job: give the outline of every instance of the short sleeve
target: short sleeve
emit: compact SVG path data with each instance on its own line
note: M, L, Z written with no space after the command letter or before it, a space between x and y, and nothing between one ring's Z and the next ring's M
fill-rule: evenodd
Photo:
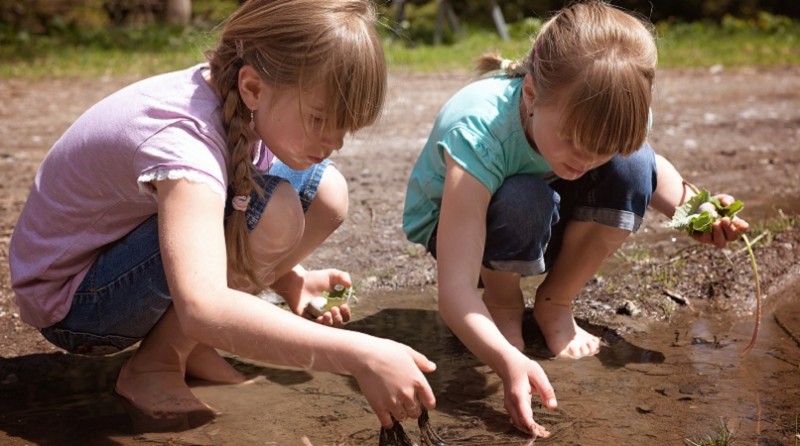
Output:
M226 193L227 176L225 152L224 147L220 147L220 143L198 131L189 121L179 121L164 128L145 141L135 153L133 163L134 173L139 182L140 190L153 193L152 187L148 182L158 179L166 179L185 178L191 181L205 183L224 197Z
M493 194L501 186L505 176L504 172L503 151L499 144L492 138L481 137L474 132L463 127L456 127L445 136L440 143L440 148L445 149L452 159L484 185Z

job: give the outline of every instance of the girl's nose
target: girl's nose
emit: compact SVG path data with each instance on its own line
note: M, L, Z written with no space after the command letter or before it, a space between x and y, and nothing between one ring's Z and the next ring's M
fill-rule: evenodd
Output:
M343 145L346 131L342 130L335 130L327 133L324 140L324 145L326 149L332 151L340 149Z

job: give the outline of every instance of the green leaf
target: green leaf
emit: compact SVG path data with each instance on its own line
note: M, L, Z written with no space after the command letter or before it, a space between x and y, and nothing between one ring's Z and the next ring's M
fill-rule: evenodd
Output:
M328 303L326 308L344 303L350 304L358 301L358 297L356 296L352 287L344 287L338 284L333 291L324 291L322 296L328 299Z
M698 191L696 195L680 206L676 207L673 217L667 226L675 229L685 231L690 234L698 232L711 232L713 223L718 219L724 217L732 218L737 213L744 207L743 202L738 200L732 203L727 206L723 206L719 200L711 195L708 190L703 189ZM712 203L717 212L718 216L712 215L709 211L705 210L701 211L700 206L706 203Z
M350 288L339 285L337 285L333 291L327 291L323 292L323 296L330 299L341 299L345 298Z
M737 200L725 207L720 210L721 215L731 218L733 217L740 211L744 208L744 204L741 200Z

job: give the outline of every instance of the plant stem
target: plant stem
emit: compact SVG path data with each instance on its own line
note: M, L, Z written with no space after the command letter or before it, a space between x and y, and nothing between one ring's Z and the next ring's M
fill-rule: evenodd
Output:
M742 233L742 237L748 252L750 259L755 281L756 297L757 300L756 305L756 316L754 329L752 337L749 343L739 355L740 358L745 356L754 346L757 338L761 317L761 299L760 283L757 265L751 243L748 237Z

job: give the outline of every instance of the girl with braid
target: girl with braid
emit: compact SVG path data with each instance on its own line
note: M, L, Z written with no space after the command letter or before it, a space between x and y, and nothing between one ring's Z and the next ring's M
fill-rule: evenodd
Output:
M139 81L103 99L78 118L48 152L39 169L10 243L11 276L22 320L39 329L46 339L70 353L104 356L142 342L119 372L114 392L148 429L179 429L208 421L216 413L193 395L185 380L187 376L220 383L241 383L245 378L218 354L217 349L266 363L353 375L382 425L420 415L422 407L433 408L435 399L423 373L435 370L435 364L406 345L338 328L351 318L347 305L336 307L313 320L301 313L309 299L338 285L351 286L349 274L335 269L307 271L300 265L344 220L348 205L346 180L326 158L342 147L345 135L374 123L382 110L386 88L386 65L375 26L376 14L370 0L248 0L226 21L217 47L208 53L208 63ZM291 313L255 296L267 287L284 297Z

